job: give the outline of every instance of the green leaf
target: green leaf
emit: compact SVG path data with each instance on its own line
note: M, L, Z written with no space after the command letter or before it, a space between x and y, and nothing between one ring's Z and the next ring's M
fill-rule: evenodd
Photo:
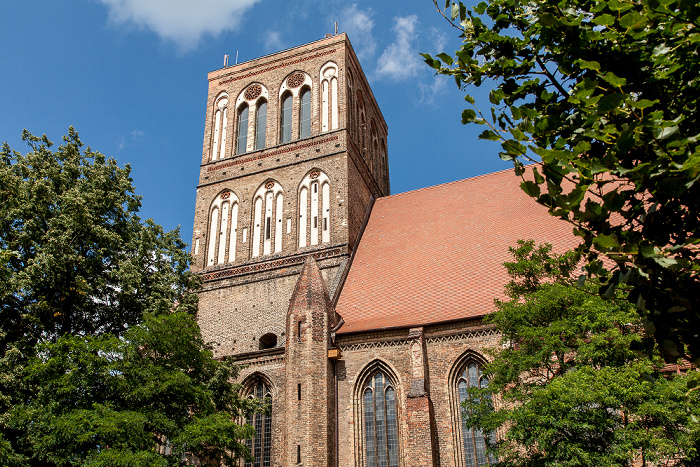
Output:
M601 70L600 69L600 63L596 61L577 60L579 61L575 62L578 64L581 69Z
M451 18L452 20L456 20L459 16L459 14L460 8L458 3L452 3L451 12Z
M436 56L450 67L453 63L453 60L451 56L445 53L440 53Z
M617 239L613 236L609 235L601 235L596 236L593 240L594 245L599 249L604 251L607 250L619 248L619 243Z
M609 26L613 24L614 24L614 17L609 14L605 14L598 16L594 17L591 21L595 24L601 26Z
M476 113L474 110L470 109L464 109L462 113L462 124L466 124L474 122L476 119Z
M661 127L657 127L654 131L654 137L659 140L665 140L679 132L679 127L674 125L675 126Z
M622 27L629 29L639 29L644 28L647 24L647 18L639 13L633 11L628 13L620 18L619 23Z
M479 139L496 141L501 139L499 135L493 131L491 130L484 130L478 137Z
M658 99L656 100L640 99L642 100L629 100L628 103L636 108L640 109L644 109L650 107L659 102Z
M531 181L523 181L521 184L521 189L529 196L534 198L539 196L540 194L540 186L535 183Z
M602 97L598 103L598 111L602 113L607 113L620 107L620 105L624 102L625 96L624 94L617 93L615 94L608 94Z
M616 87L620 87L625 85L627 82L625 78L621 78L611 72L608 72L604 75L597 75L599 76L607 82Z

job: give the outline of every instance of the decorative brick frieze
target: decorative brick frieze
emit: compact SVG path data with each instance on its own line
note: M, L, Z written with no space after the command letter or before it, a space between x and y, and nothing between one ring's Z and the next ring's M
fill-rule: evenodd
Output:
M339 139L337 134L326 138L316 139L308 142L286 145L282 148L270 151L264 151L254 156L248 157L238 157L232 160L223 160L223 161L207 167L207 172L211 172L220 170L237 165L262 159L282 154L316 146Z
M306 255L300 255L280 259L273 261L269 261L246 265L203 274L202 277L204 281L211 281L231 277L238 275L246 274L274 269L282 267L302 264L305 261ZM334 249L317 252L311 254L316 260L320 260L337 256L340 256L343 252L342 248L334 248Z
M303 62L335 53L337 49L330 49L312 55L289 61L269 67L263 69L257 70L242 74L238 74L222 80L217 84L222 85L231 82L271 72L281 68L299 64Z

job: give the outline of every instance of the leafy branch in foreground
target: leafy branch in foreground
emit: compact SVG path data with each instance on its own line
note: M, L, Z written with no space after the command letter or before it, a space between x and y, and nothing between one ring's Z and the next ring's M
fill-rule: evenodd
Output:
M488 388L471 390L465 411L466 423L480 428L486 433L497 433L491 444L503 466L586 466L595 465L628 466L638 461L641 465L656 465L660 462L669 462L673 465L696 465L700 458L700 427L690 419L700 414L700 401L696 393L688 405L683 403L691 373L663 373L664 364L661 359L654 360L630 350L631 344L642 339L643 327L640 319L621 291L606 301L596 293L597 284L587 284L580 288L572 278L576 254L555 255L549 245L536 247L530 240L510 249L515 261L505 264L512 278L507 287L508 301L497 301L497 311L486 320L496 324L502 335L502 347L492 350L492 361L483 368L488 380Z
M444 10L434 1L438 10L460 34L463 42L455 54L422 55L438 73L453 76L460 89L490 85L491 112L486 116L474 108L475 100L469 95L464 97L471 106L462 113L462 122L488 126L479 138L501 142L501 157L514 163L524 191L550 210L551 214L571 222L583 242L577 252L585 259L588 275L602 278L600 293L612 296L623 282L632 286L627 298L636 305L649 336L653 336L668 362L684 357L700 363L700 141L700 21L700 5L690 0L490 0L469 9L461 2L446 1ZM639 345L649 349L653 344L651 337ZM528 161L537 163L532 169L523 167Z

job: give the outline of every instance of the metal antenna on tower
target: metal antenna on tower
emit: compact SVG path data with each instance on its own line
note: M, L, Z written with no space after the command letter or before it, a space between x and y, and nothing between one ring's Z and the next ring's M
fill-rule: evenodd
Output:
M336 20L335 22L335 35L339 34L338 33L338 24Z
M238 51L237 49L235 63L236 65L238 62Z
M222 66L226 67L228 66L229 56L230 55L226 54L224 56L224 65Z

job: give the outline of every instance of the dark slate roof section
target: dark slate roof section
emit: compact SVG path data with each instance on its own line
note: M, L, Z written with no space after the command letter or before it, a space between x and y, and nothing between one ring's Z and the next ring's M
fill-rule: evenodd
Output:
M377 199L337 303L336 310L345 322L337 334L406 327L412 327L483 316L494 310L494 298L504 298L503 289L508 277L502 263L511 259L507 248L515 245L518 239L534 239L537 243L550 242L558 252L575 247L578 243L570 225L549 215L547 211L520 190L520 180L511 169L490 174Z

